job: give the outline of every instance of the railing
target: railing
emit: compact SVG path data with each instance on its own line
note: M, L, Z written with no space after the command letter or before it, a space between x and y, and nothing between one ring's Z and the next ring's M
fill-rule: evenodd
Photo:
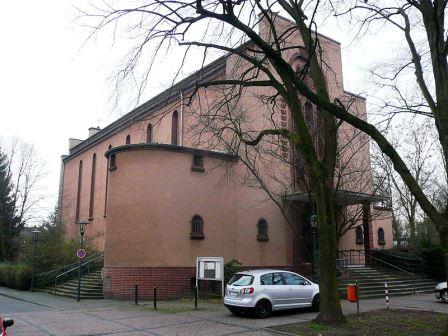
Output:
M414 258L410 257L405 257L396 255L386 251L377 250L373 250L372 255L378 259L380 259L387 263L392 264L398 267L414 274L425 274L425 263L423 259L415 257Z
M63 267L47 272L35 275L35 279L34 280L36 288L43 288L56 285L62 281L65 281L75 277L77 273L79 267L79 263L78 261ZM81 270L83 275L97 270L102 268L104 263L104 252L99 252L87 257L83 260L83 264Z
M342 250L338 252L338 259L345 259L349 265L359 265L363 264L375 267L375 268L391 270L397 271L403 273L412 278L412 282L415 295L416 291L416 274L405 269L383 260L374 255L374 251L352 250ZM347 280L351 279L350 278L350 273L348 268L347 276Z

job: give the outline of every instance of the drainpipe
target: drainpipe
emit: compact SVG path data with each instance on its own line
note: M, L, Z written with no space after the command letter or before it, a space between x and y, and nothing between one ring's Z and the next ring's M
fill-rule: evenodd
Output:
M183 95L182 91L178 92L180 93L180 138L179 145L182 146L183 146Z

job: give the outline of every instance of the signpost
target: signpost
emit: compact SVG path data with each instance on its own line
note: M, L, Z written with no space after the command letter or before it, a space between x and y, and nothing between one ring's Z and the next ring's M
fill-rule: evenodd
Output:
M224 297L224 257L197 257L196 262L196 297L198 294L198 286L199 280L203 280L220 281L222 282L222 297Z

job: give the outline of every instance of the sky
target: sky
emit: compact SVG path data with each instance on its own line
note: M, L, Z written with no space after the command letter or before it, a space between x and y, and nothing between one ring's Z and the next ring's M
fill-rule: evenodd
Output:
M5 138L16 136L23 140L34 144L45 167L47 174L42 183L45 187L45 196L44 209L49 210L56 204L60 166L60 156L68 153L68 138L86 139L88 132L88 128L96 126L104 127L135 106L128 103L135 97L124 94L118 108L110 99L113 93L113 86L110 80L129 44L125 42L112 44L110 37L104 34L85 43L89 33L88 29L80 25L76 19L78 12L74 7L88 6L88 1L58 0L29 1L3 1L0 9L0 68L0 137ZM364 93L366 73L363 69L368 68L374 61L383 57L383 48L397 40L392 34L367 36L362 42L353 42L351 37L336 25L331 23L323 27L322 33L342 43L342 52L345 88L351 92ZM173 70L171 65L178 55L172 54L159 61L150 81L146 96L151 97L166 88L171 82Z

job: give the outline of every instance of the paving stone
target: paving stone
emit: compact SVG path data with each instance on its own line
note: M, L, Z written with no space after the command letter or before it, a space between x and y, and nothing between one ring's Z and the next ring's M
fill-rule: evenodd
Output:
M232 325L228 325L205 320L203 321L198 321L186 324L170 326L158 329L151 330L154 334L162 336L207 336L212 335L216 336L223 335L229 335L233 333L238 333L248 330L242 327Z
M138 330L142 329L157 328L173 325L179 324L184 325L184 324L196 321L197 319L191 317L184 314L167 314L147 313L147 315L145 316L133 318L121 319L119 323L133 328Z

